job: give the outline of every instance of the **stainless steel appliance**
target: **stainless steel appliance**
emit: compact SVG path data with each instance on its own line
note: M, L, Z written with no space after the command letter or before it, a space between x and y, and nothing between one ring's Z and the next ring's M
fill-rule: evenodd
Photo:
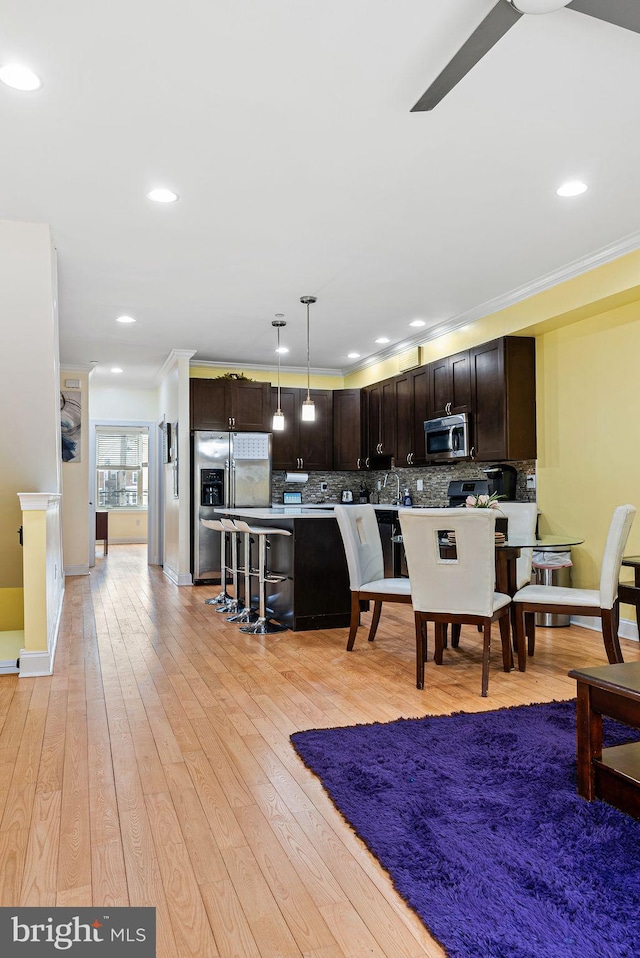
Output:
M271 505L271 434L267 433L195 431L193 435L193 534L192 538L193 548L192 574L194 582L220 581L220 533L202 526L200 520L219 518L216 507L266 507Z
M464 479L462 480L451 480L449 483L447 493L449 501L448 506L454 508L464 507L468 496L473 496L488 495L488 481L484 479Z
M426 461L435 463L446 462L463 458L469 457L470 453L468 414L461 413L430 420L424 421Z

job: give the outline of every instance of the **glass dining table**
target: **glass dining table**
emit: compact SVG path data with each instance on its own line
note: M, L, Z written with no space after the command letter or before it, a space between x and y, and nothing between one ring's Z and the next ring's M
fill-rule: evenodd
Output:
M497 539L495 546L496 591L511 596L517 592L517 560L520 556L522 549L530 548L541 551L558 552L565 551L584 542L582 537L567 535L547 535L532 537L514 535L503 539ZM394 534L392 541L396 548L396 567L393 575L402 576L401 563L397 554L402 547L403 539L402 534ZM455 544L443 539L440 545L442 558L456 558ZM516 648L515 609L511 609L512 646Z
M536 537L519 536L515 535L501 540L497 540L495 548L496 566L496 591L513 596L517 590L517 580L516 563L521 554L521 549L530 548L541 551L565 551L584 542L582 537L567 535L545 535ZM455 558L455 544L443 540L441 544L441 553L444 558ZM403 539L402 534L395 534L392 538L392 542L396 545L402 545ZM393 573L398 576L402 575L401 568Z

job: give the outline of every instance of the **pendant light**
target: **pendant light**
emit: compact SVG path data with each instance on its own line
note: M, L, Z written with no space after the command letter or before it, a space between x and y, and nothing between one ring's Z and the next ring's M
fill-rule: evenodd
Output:
M302 421L315 421L315 405L310 396L310 338L309 315L309 306L317 301L317 298L313 296L302 296L300 302L306 306L307 351L307 398L302 402L301 417Z
M277 409L273 416L272 425L273 431L283 431L285 427L285 418L281 406L281 395L280 372L281 365L280 334L280 329L286 326L286 321L280 317L284 314L277 314L279 317L272 321L272 326L277 329L277 343L278 365L277 392Z

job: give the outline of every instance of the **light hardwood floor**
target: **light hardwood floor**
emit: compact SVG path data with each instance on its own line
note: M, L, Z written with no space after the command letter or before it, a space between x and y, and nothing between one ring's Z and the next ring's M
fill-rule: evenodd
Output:
M413 625L411 607L385 605L376 641L370 645L362 628L352 654L345 651L347 629L257 637L245 636L203 602L216 588L174 588L157 568L147 568L145 546L114 546L89 577L69 578L54 675L46 678L0 677L0 905L154 905L157 911L160 958L364 958L436 958L444 953L393 890L390 880L340 817L313 775L300 763L288 740L292 731L467 710L473 711L575 696L575 685L566 675L571 667L606 663L600 634L578 628L537 630L536 656L525 673L503 673L496 629L488 699L480 698L481 636L464 626L459 650L447 650L443 667L427 663L424 691L415 689ZM640 658L639 644L622 640L626 660Z

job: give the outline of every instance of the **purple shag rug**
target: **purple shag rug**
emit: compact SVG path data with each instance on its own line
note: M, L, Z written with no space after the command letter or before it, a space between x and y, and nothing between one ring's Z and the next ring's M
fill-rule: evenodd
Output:
M474 714L459 714L296 733L290 737L301 759L319 778L338 809L390 875L398 892L415 911L452 958L636 958L640 953L640 823L600 801L586 803L576 792L575 701L525 706ZM605 741L609 746L638 739L639 733L605 719Z

